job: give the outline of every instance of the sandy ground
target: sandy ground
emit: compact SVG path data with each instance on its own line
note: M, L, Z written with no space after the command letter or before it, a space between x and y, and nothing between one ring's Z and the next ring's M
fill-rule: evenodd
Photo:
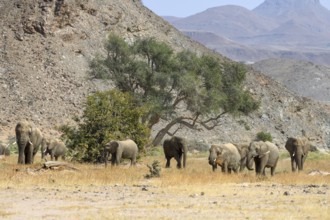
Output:
M124 219L250 219L330 219L329 205L330 201L330 185L303 185L299 186L274 184L242 183L240 184L219 184L216 191L221 193L214 194L210 189L206 190L201 189L200 193L192 193L182 188L166 188L149 185L136 185L130 186L120 185L76 187L60 188L55 187L45 188L38 187L18 188L9 187L0 189L0 219L7 219Z

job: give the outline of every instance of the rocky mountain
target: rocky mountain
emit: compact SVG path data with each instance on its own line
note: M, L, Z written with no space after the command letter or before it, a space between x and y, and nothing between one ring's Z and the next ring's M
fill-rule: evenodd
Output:
M224 48L221 44L215 45L205 42L208 47L219 52L232 59L239 61L258 61L270 58L287 58L311 61L319 64L330 65L330 46L329 42L330 32L330 11L323 7L318 0L267 0L251 11L242 7L231 5L211 8L199 13L185 18L167 20L184 33L191 33L195 31L199 34L202 32L210 32L222 37L227 38L236 42L231 52L226 44ZM252 58L250 54L255 54ZM197 34L191 38L197 37ZM237 45L243 45L238 48Z
M103 90L111 88L111 84L91 79L88 74L90 61L98 54L104 53L103 45L110 32L121 34L129 43L140 37L153 37L170 45L176 50L189 49L201 54L210 54L224 60L227 59L184 35L161 18L152 13L139 0L109 0L105 1L93 0L1 0L0 5L0 93L1 100L0 113L0 140L6 142L9 138L14 136L14 128L18 120L27 119L33 121L45 133L59 136L56 127L65 123L73 123L72 116L81 114L86 96L98 90ZM257 132L266 131L271 133L277 145L283 147L287 137L301 135L301 130L305 130L315 146L326 150L330 144L330 108L306 98L302 98L292 93L273 79L247 66L248 70L245 88L251 92L261 103L260 110L248 116L227 116L222 119L222 125L213 131L201 131L181 130L178 135L207 144L219 142L238 142L252 140ZM161 129L161 123L154 129Z
M324 102L330 103L330 68L325 66L317 65L313 63L305 61L301 61L286 59L270 59L253 63L253 68L273 78L279 82L284 85L290 90L294 92L303 96L307 97Z

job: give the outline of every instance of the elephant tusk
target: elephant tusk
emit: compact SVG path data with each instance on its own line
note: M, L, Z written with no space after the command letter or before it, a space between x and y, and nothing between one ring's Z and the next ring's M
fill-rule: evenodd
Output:
M33 145L31 141L27 142L31 145Z
M295 156L295 153L293 153L292 156Z
M262 156L266 156L265 155L270 153L270 151L267 151L267 152L261 155L259 155L259 158L264 157Z

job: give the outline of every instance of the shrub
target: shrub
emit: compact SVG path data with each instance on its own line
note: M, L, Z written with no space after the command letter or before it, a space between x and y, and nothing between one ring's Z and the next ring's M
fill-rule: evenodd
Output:
M272 137L270 133L266 132L260 132L258 133L257 134L257 140L265 141L269 141L272 142Z

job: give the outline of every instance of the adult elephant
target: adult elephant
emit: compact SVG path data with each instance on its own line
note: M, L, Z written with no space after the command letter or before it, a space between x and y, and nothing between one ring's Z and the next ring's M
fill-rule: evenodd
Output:
M41 146L41 157L43 160L48 153L51 157L51 160L53 160L57 161L60 156L63 160L65 160L65 155L67 151L67 147L65 145L61 140L53 138L43 138Z
M304 137L300 138L297 138L289 137L285 145L285 147L289 153L291 158L291 163L292 171L295 173L297 165L299 171L303 170L304 163L306 159L311 146L311 145L308 139Z
M247 158L249 150L249 143L237 143L239 144L234 144L237 148L241 158L240 161L240 169L239 169L241 173L245 168L247 163Z
M115 140L113 140L106 144L104 148L105 166L107 166L107 164L108 158L110 153L111 155L111 164L114 165L119 165L120 162L122 158L125 159L130 159L131 161L131 165L135 165L136 164L136 160L138 153L138 149L137 145L133 140L129 139L121 141Z
M34 157L38 150L43 138L42 135L41 131L31 123L26 121L21 121L23 122L18 122L15 128L16 138L16 140L18 147L19 154L18 159L18 164L32 164L34 161Z
M182 166L183 164L183 168L187 167L186 166L186 162L187 158L188 147L185 139L180 137L174 136L170 139L168 139L164 140L163 144L163 148L166 160L167 160L166 164L166 168L169 168L170 166L170 160L174 157L177 162L177 167L179 170ZM181 166L181 162L182 160L182 165Z
M247 168L251 170L253 169L252 167L253 161L254 159L256 174L258 175L263 174L261 175L266 175L265 172L265 168L269 168L271 169L271 173L272 177L274 175L277 164L279 157L279 151L276 145L268 141L264 142L265 141L254 141L250 143L247 161Z
M210 146L209 153L209 157L208 159L213 171L217 170L217 165L219 165L224 173L231 173L231 171L238 172L240 165L240 160L241 158L239 153L237 147L230 143L225 143L227 144L218 145L214 144Z
M0 144L0 155L10 156L10 150L8 146L10 145L7 145L7 146L3 144Z

